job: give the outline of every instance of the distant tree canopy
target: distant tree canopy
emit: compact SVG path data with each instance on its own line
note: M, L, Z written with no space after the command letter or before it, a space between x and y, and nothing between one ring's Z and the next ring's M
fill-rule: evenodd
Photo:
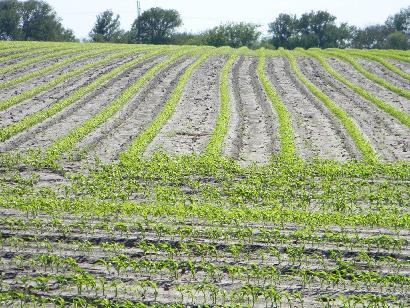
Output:
M140 17L135 20L133 24L129 35L131 42L138 43L163 44L169 42L176 28L182 24L182 20L179 14L176 10L167 10L156 7L143 12Z
M120 29L119 15L114 16L114 14L111 10L107 10L97 16L97 19L95 24L89 35L93 42L120 42L124 34L124 31Z
M410 49L410 7L401 10L399 13L389 17L383 25L373 25L360 29L345 23L338 25L336 23L336 17L325 11L321 11L306 13L299 18L295 15L281 14L269 25L269 32L271 35L271 43L275 48L282 47L289 49L297 47L309 48L313 47L324 48L344 48L348 47L361 48L375 48Z
M400 12L394 15L389 17L386 22L386 26L393 32L402 32L406 34L410 35L410 5L409 7L401 9Z
M72 30L66 29L62 26L61 21L57 16L56 13L50 5L43 1L31 0L27 1L7 0L0 0L0 39L5 40L26 40L49 41L74 41L75 37Z
M346 47L349 43L353 27L349 27L347 24L335 25L336 17L324 11L313 12L303 14L299 19L294 15L284 14L280 14L275 21L269 24L269 31L272 35L272 43L276 48L281 47L289 49L297 47L311 48L312 47L324 48L337 47Z
M229 23L225 25L221 25L207 31L202 35L204 44L218 47L221 46L230 46L236 48L246 46L250 48L253 48L257 46L258 40L261 35L261 32L257 30L259 26L254 24L246 23L240 22L242 23Z

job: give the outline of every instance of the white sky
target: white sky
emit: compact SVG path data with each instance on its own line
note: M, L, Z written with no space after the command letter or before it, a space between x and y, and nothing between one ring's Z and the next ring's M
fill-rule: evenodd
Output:
M202 1L186 0L141 0L142 11L154 7L171 8L177 10L181 15L184 23L180 30L192 32L199 32L229 21L234 22L244 21L256 23L262 25L261 30L266 31L268 23L272 22L280 13L290 13L299 15L312 10L326 10L337 17L338 22L347 22L352 25L361 26L377 23L383 23L387 17L410 5L409 0L270 0L253 0L249 1L239 0L206 0ZM77 38L86 38L93 26L97 15L107 9L112 9L115 14L119 14L122 28L128 31L137 14L137 0L45 0L56 9L58 16L62 18L64 26L73 29Z

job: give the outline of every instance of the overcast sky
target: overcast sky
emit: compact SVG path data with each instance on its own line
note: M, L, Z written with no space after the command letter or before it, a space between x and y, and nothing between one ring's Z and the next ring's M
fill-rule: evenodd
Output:
M262 25L261 30L266 31L268 23L274 20L279 13L290 13L299 15L310 10L326 10L337 17L337 22L346 22L358 26L364 26L377 23L383 23L389 15L396 13L402 8L409 6L409 0L252 0L248 1L240 0L204 0L200 1L188 0L141 0L142 11L154 7L171 8L177 10L181 15L184 23L180 30L195 32L199 32L229 21L234 22L244 21L256 23ZM137 0L45 0L53 6L65 26L72 29L78 38L86 38L93 26L97 15L107 9L111 9L115 13L120 15L121 24L123 29L128 30L137 15Z

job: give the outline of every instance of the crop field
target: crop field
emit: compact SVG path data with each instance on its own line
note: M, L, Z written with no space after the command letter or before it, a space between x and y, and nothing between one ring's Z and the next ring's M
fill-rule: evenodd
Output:
M44 307L187 307L410 307L410 52L387 50L259 50L182 46L20 42L0 42L0 306Z

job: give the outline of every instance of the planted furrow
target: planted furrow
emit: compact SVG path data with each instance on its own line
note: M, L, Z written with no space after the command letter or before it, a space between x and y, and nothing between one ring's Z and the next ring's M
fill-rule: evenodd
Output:
M293 128L295 132L295 142L298 153L305 159L310 159L316 157L320 157L331 159L345 160L360 156L353 142L348 134L337 118L297 79L291 71L290 65L286 58L280 57L267 58L267 68L266 73L272 85L275 87L279 97L289 111L292 119Z
M47 147L55 141L80 125L85 121L92 117L118 97L127 87L140 77L151 67L162 59L159 57L154 57L138 63L137 64L125 69L118 75L108 80L94 91L76 101L56 115L46 120L39 125L33 128L37 133L34 134L32 129L26 132L30 137L22 143L18 145L18 148L27 149L36 147L43 148ZM111 86L107 87L108 83Z
M362 66L361 63L356 60L352 57L348 55L342 54L338 52L328 52L328 54L335 56L350 64L353 68L361 74L360 76L364 76L368 79L393 92L405 98L410 99L410 92L404 88L397 87L393 85L383 77L380 77L369 71ZM358 82L359 85L367 89L364 82ZM363 78L360 79L363 80Z
M40 93L31 99L28 99L16 105L14 105L5 110L0 111L0 117L2 120L0 127L6 127L20 121L24 118L51 106L55 103L67 97L79 88L92 82L102 75L108 72L118 66L137 58L140 54L136 53L115 59L105 64L97 66L95 69L89 70L75 77L68 79L47 91ZM33 131L29 132L23 133L26 134L32 135ZM18 138L23 137L20 134ZM37 130L37 127L33 129Z
M372 147L363 135L356 123L353 121L347 112L336 104L323 90L319 88L310 80L302 72L297 64L295 56L288 52L285 53L290 63L291 67L293 71L296 75L302 82L317 98L321 100L324 104L343 124L350 135L361 152L364 159L368 161L373 162L377 160L376 155ZM316 73L315 77L320 77Z
M124 57L131 56L137 52L135 51L127 51L112 54L100 60L90 63L84 65L74 70L66 72L51 79L46 83L42 84L18 94L8 98L0 101L0 111L4 110L12 106L22 102L27 99L31 98L40 93L48 90L56 86L60 85L64 83L71 78L73 78L90 70L105 65L110 64L114 60L120 59Z
M383 66L388 70L405 79L410 80L410 74L406 72L402 69L391 63L390 61L383 58L379 56L375 56L367 53L353 53L356 55L376 62ZM395 79L393 75L389 74L390 78L394 79L394 80L397 79L397 75ZM385 71L384 71L384 73L389 73Z
M94 54L69 63L55 70L24 81L2 90L0 94L0 101L4 101L10 99L14 96L30 91L35 88L48 83L55 78L57 78L62 75L80 68L86 65L102 60L110 54L106 52ZM51 97L55 98L57 96L53 94L58 88L62 88L68 91L72 84L81 81L85 74L94 75L90 72L94 73L102 69L102 65L98 65L93 71L87 71L79 74L75 79L72 77L61 82L47 91L37 94L33 99L39 102L46 93L49 93ZM104 69L112 64L118 64L125 60L123 58L112 60L109 64L105 65ZM13 107L0 111L0 115L8 112L12 113ZM27 104L28 98L24 104L20 103L21 106ZM66 91L60 89L60 93L62 94ZM18 103L14 106L17 108Z
M11 60L22 60L19 58L22 58L26 56L34 56L38 54L42 54L47 52L47 50L45 50L45 47L33 49L28 47L23 47L25 48L18 49L16 53L9 54L7 51L4 55L0 55L0 61L1 67L6 67L9 65L13 64L14 61Z
M343 75L336 71L321 55L316 52L309 52L309 56L310 55L317 59L327 72L331 75L337 80L345 85L362 97L390 115L398 119L402 123L408 127L410 127L410 116L408 113L409 108L410 108L407 100L404 101L397 98L397 96L392 99L392 95L385 94L384 98L387 98L388 103L387 103L378 97L370 93L362 87L345 78L346 75L350 75L355 81L358 77L360 79L360 83L358 83L363 85L363 78L361 77L354 76L353 71L342 62L338 61L336 65L342 68L344 72L348 72L348 74L344 73ZM383 93L379 87L379 93ZM372 89L373 93L376 90ZM371 87L370 85L367 86Z
M237 59L234 64L233 64L228 76L228 86L230 102L230 106L229 124L227 134L223 144L223 155L234 158L236 160L240 159L239 158L240 151L242 147L243 129L243 125L242 106L239 94L237 87L239 75L239 71L240 67L242 67L245 57L238 55Z
M222 152L224 139L226 138L228 131L230 119L230 115L233 110L231 105L231 101L229 83L230 72L231 68L237 59L238 56L234 51L230 56L228 60L223 67L220 75L219 96L220 101L219 114L216 123L214 131L210 138L209 142L204 151L204 155L211 156L219 156Z
M32 64L40 63L42 61L57 57L66 55L75 52L81 51L81 49L75 48L70 49L59 47L61 48L57 48L42 52L46 54L36 57L30 58L26 60L20 61L14 64L8 65L5 67L0 68L0 74L3 75L7 73L15 71L19 69L24 68Z
M40 67L40 68L34 71L29 72L14 78L8 80L0 81L0 90L8 87L14 86L25 81L32 79L39 76L43 76L48 73L57 69L62 68L68 64L84 59L91 58L110 50L98 50L94 51L85 52L82 54L73 56L56 62L44 67Z
M410 79L404 78L395 72L394 72L376 60L371 59L364 57L356 57L355 60L365 69L375 75L379 78L381 78L385 80L393 86L397 88L405 89L410 88ZM395 67L398 70L404 74L405 73ZM410 78L410 74L408 77Z
M265 53L261 52L258 63L257 68L257 74L263 86L265 92L269 98L276 112L278 118L277 119L279 123L278 132L280 143L280 151L279 153L282 158L286 160L292 160L295 155L294 133L289 112L286 107L281 100L270 83L267 77L265 72L266 64L266 58ZM270 131L271 134L274 133Z
M120 160L123 164L132 165L144 152L151 141L156 136L163 126L169 119L172 115L181 97L186 84L196 68L202 64L209 56L209 52L203 54L185 70L179 79L174 90L161 111L150 124L147 128L134 139L126 151L120 153Z
M354 120L359 126L358 131L362 130L371 143L377 149L377 153L383 160L408 159L409 154L407 150L410 142L408 135L409 129L401 124L398 120L389 116L370 102L366 101L353 91L327 73L320 65L312 59L307 58L303 58L300 63L303 70L310 80L322 91L337 103L338 107L344 111L349 118Z
M64 136L59 138L46 149L46 153L47 159L52 160L56 159L64 152L72 148L76 143L109 119L113 115L121 109L142 87L149 80L159 71L183 55L184 52L180 53L176 53L165 60L156 65L150 69L127 88L114 100L95 115L87 120L83 123L72 130ZM147 58L153 54L140 57L143 58Z
M235 119L236 125L230 127L229 133L225 145L226 149L232 149L228 155L235 155L232 157L242 163L248 164L253 162L260 163L265 163L269 160L270 156L278 150L279 144L277 140L277 120L271 104L262 87L257 75L257 58L241 56L244 57L233 67L232 96L233 103L238 118Z
M385 59L388 63L394 66L395 68L408 75L410 75L410 64L399 60L391 59Z
M125 150L131 140L144 130L161 110L167 101L179 78L193 60L191 57L184 57L177 60L163 70L158 72L153 79L148 82L124 107L111 118L92 133L88 135L82 140L78 144L75 151L79 151L86 150L88 159L97 157L104 162L112 162L118 159L118 156L121 151Z
M219 95L218 91L220 71L227 60L225 56L213 55L208 59L195 70L184 88L180 99L171 117L164 125L147 148L145 155L150 156L156 151L163 151L170 154L187 154L191 153L200 154L205 148L215 126L218 110Z
M29 115L17 122L0 129L0 141L4 141L16 134L32 126L41 122L59 112L85 95L93 91L106 82L115 76L119 74L125 69L142 61L149 58L158 53L159 52L150 52L130 61L128 61L106 72L90 83L78 88L68 96L60 100L46 108ZM98 62L106 63L110 63L111 60L119 57L119 55L114 55ZM131 54L129 52L121 55ZM91 63L92 68L95 63Z

